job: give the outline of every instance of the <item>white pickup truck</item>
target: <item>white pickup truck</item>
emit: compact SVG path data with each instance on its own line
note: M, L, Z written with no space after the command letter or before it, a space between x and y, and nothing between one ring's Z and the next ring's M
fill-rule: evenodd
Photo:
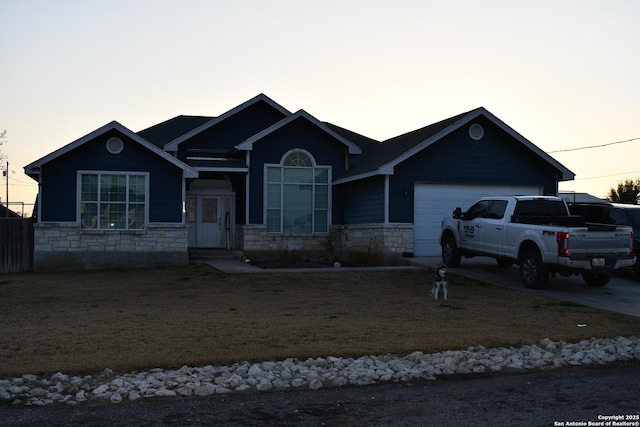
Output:
M463 213L461 208L455 208L453 216L443 219L440 239L443 262L449 267L458 267L462 257L485 256L496 258L500 266L508 267L515 263L520 265L520 278L527 288L542 288L548 283L549 274L566 276L581 274L588 286L603 286L607 284L614 270L633 265L635 261L633 250L633 231L631 227L589 223L579 216L571 216L564 200L558 197L542 196L483 197Z

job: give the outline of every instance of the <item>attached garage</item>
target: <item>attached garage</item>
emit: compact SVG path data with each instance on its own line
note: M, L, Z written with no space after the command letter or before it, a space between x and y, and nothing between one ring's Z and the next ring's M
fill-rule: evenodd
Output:
M439 256L441 252L439 242L441 223L457 206L466 211L480 197L512 195L557 195L559 182L575 179L573 173L531 142L485 109L482 107L390 139L380 143L337 127L332 128L362 144L363 150L361 157L351 157L348 169L334 181L334 206L343 208L346 225L364 224L369 227L382 218L385 238L378 240L378 245L386 260L410 252L417 256ZM343 248L352 242L344 232L339 238ZM369 230L362 235L368 236L367 243L376 237L375 232Z
M441 252L439 241L441 222L444 217L450 215L456 207L461 207L463 211L470 207L478 198L490 196L523 195L540 195L544 192L541 187L534 187L467 185L449 185L416 183L414 187L414 256L438 256Z

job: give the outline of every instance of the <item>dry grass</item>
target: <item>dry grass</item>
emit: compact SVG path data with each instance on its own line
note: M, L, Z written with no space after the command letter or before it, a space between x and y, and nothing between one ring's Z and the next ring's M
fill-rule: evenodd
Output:
M107 367L119 371L188 365L226 364L247 360L269 360L289 357L346 356L394 353L401 354L419 350L426 352L465 348L471 345L508 346L537 342L544 338L572 341L585 338L640 334L640 319L509 290L451 274L451 298L447 303L429 298L431 271L349 272L331 270L308 273L235 275L221 273L205 265L180 268L39 274L0 275L0 378L26 373L51 373L57 371L72 373L97 372ZM578 323L588 323L588 328L576 328Z

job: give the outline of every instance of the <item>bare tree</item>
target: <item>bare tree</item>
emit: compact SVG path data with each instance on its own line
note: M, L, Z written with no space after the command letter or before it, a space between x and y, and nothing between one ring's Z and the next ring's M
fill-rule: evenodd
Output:
M637 178L635 181L631 179L627 179L623 182L618 182L617 189L611 187L608 197L613 202L621 203L636 204L640 203L640 178Z
M0 145L4 144L7 138L7 131L6 129L0 132ZM8 157L0 151L0 162L1 162Z
M5 168L5 161L7 157L0 149L0 170L4 170ZM6 143L6 136L7 132L6 130L2 130L1 132L0 130L0 145L1 147L5 141Z

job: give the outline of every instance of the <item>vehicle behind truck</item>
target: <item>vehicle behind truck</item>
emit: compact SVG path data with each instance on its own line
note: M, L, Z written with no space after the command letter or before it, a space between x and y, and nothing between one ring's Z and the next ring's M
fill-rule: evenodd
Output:
M634 240L633 244L636 257L636 262L633 267L636 280L640 281L640 260L638 259L640 251L640 205L603 202L599 203L569 203L568 207L571 214L584 216L586 221L610 224L627 225L633 228L634 234Z
M480 199L465 212L460 208L455 209L452 216L443 220L440 240L443 262L449 267L457 267L463 257L486 256L495 258L501 266L508 267L515 263L519 265L521 282L528 288L540 288L546 286L550 275L570 276L580 274L589 286L603 286L608 283L614 270L634 265L635 259L633 248L633 231L631 227L587 222L583 216L571 215L563 198L548 196L512 196L508 197L489 197Z

